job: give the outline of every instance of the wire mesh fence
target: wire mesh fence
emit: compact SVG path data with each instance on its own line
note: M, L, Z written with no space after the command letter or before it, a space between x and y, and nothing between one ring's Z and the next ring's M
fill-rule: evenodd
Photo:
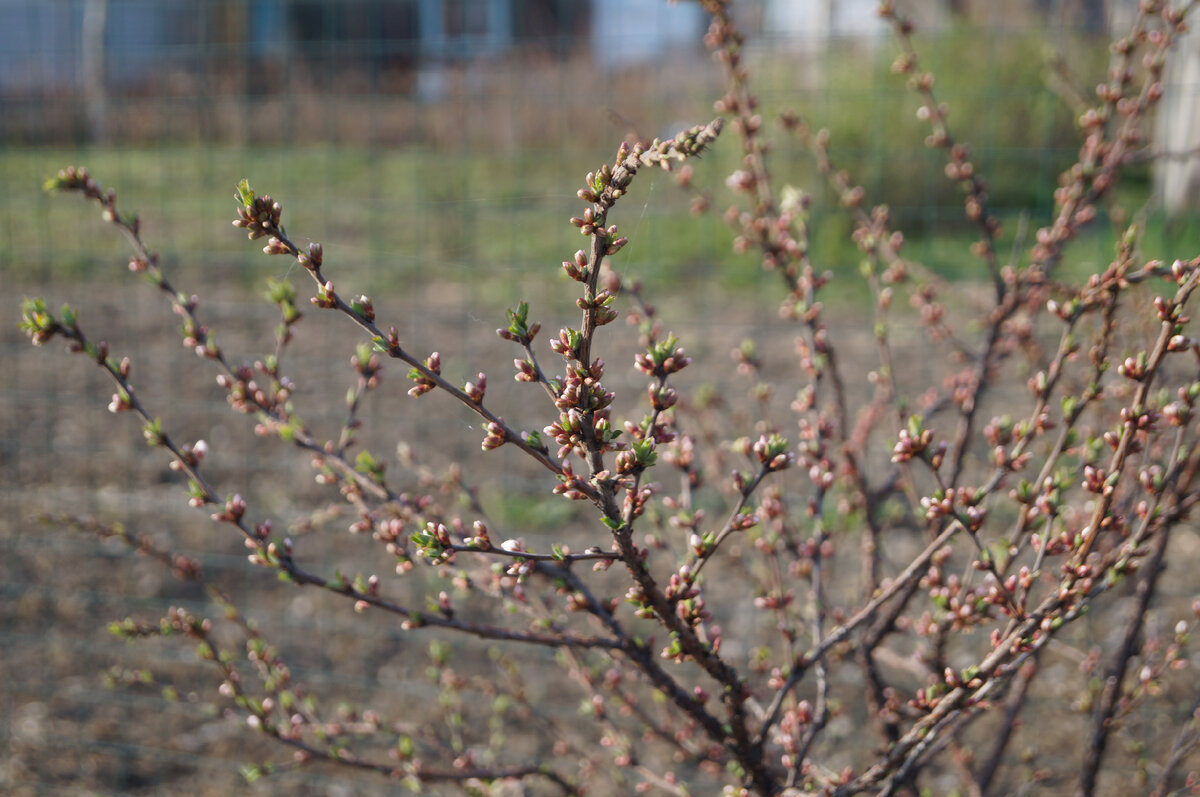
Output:
M256 620L283 633L301 680L336 689L348 703L381 700L403 717L406 696L424 678L424 643L380 624L329 624L320 651L308 644L322 602L257 584L236 540L213 541L220 531L191 509L164 463L148 457L133 425L114 434L103 409L111 391L100 373L55 353L33 352L16 330L19 292L85 305L85 317L136 363L147 402L170 402L184 439L207 438L224 451L219 481L249 487L262 506L295 520L320 504L291 505L312 478L304 459L247 442L253 427L231 417L209 373L177 355L170 307L123 272L128 253L81 202L40 192L40 182L68 163L84 164L145 219L145 234L178 284L197 291L227 346L253 360L276 321L264 303L250 298L268 278L293 277L231 231L233 186L241 177L287 203L290 230L323 242L344 283L392 308L407 339L456 345L452 366L470 377L478 362L507 362L485 339L518 297L548 295L578 237L567 223L581 179L627 137L663 136L707 119L724 89L702 43L705 21L697 6L626 0L197 0L3 0L0 11L0 268L12 290L2 310L0 425L0 790L13 794L392 794L385 781L347 786L334 773L308 770L250 788L237 772L240 764L274 755L215 712L199 686L168 702L155 687L105 688L105 678L134 681L143 667L172 673L180 683L207 684L193 657L176 647L127 646L104 635L105 623L132 614L153 617L167 605L202 607L204 599L150 562L131 558L118 546L37 518L67 514L126 520L140 533L209 551L202 564L252 604ZM834 149L872 195L889 203L917 258L949 278L972 281L959 195L925 147L910 95L888 68L895 51L861 3L760 2L740 10L756 38L751 65L767 118L789 107L832 130ZM1082 12L1096 4L982 4L971 16L929 1L915 9L930 31L925 43L962 138L973 142L1011 241L1049 215L1056 176L1078 151L1070 91L1093 84L1106 65L1109 28ZM622 266L670 302L715 308L692 332L699 350L719 353L769 322L744 313L716 314L717 297L769 295L756 264L731 251L732 232L690 213L690 200L661 175L648 181L620 224L631 239ZM349 371L330 378L328 362L342 364L357 338L309 330L292 363L310 423L337 426ZM790 184L814 194L813 257L836 270L857 268L848 230L798 143L780 134L777 144ZM1151 213L1144 227L1147 254L1170 257L1197 238L1194 218ZM435 438L450 462L469 423L452 408L421 415L418 443ZM558 517L544 484L517 471L500 488L530 496L525 512L551 525ZM696 166L697 182L718 185L740 157L729 145ZM1093 268L1111 257L1113 233L1100 224L1078 267ZM311 551L353 567L359 554L314 533ZM1149 165L1128 179L1129 205L1154 192ZM386 450L398 441L394 413L365 434ZM544 694L549 710L569 716L576 706ZM905 359L921 360L916 342Z

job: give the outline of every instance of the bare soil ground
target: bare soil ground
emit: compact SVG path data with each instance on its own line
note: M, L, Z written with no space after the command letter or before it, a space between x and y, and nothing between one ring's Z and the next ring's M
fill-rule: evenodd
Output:
M422 700L426 641L388 620L357 616L321 595L280 584L246 562L241 539L186 504L186 492L160 452L146 449L136 419L104 411L113 389L99 368L53 344L46 351L28 345L11 307L5 308L0 343L7 380L0 414L4 483L0 498L0 587L3 591L4 757L0 783L10 794L66 793L229 794L248 789L236 771L244 763L282 757L211 706L217 679L183 645L151 641L130 645L110 637L104 626L127 615L151 622L173 604L212 613L202 592L116 542L104 542L38 517L68 514L118 522L175 550L198 553L212 578L236 596L287 653L299 678L348 702L390 707L409 722L437 722L437 706ZM254 510L285 526L338 499L333 489L315 487L308 458L278 441L255 439L252 419L229 411L210 366L182 349L166 299L125 274L121 282L29 287L55 306L64 301L83 309L82 327L134 361L134 385L178 440L208 439L212 451L204 466L220 489L245 495ZM455 459L499 521L544 548L551 540L596 537L595 525L549 492L553 482L506 450L477 457L481 432L472 418L438 394L415 401L405 395L404 369L391 365L371 402L359 440L376 454L389 458L400 441L423 453L422 466L438 472ZM490 373L489 401L538 426L548 422L548 403L531 412L531 390L508 377L515 350L491 332L504 321L501 307L475 305L455 286L436 285L408 295L376 299L378 306L393 308L414 351L441 350L447 373L466 379L481 369ZM663 318L697 360L715 364L708 374L693 368L692 387L715 379L725 391L741 393L728 352L748 335L760 339L765 354L785 364L794 332L746 307L731 307L697 287L697 298L664 297ZM296 409L311 427L333 437L344 415L342 397L354 378L348 360L359 335L345 320L309 309L283 367L297 384ZM200 310L228 351L250 360L270 350L275 311L265 301L231 292L202 298ZM380 567L370 541L345 534L350 517L296 537L306 561L336 563L346 574ZM628 417L641 417L642 378L631 369L635 330L617 323L600 355L612 362L608 384L625 398ZM195 688L178 703L164 702L153 688L105 688L102 675L113 666L169 673ZM335 786L310 772L267 781L268 793L334 794ZM571 718L581 696L566 684L543 687L549 713ZM551 368L546 336L561 323L573 322L576 310L544 301L542 350ZM559 670L536 652L524 665L535 681ZM793 379L776 397L781 419L796 387ZM394 466L389 473L401 483L415 483L417 475ZM864 324L852 336L868 354ZM712 310L693 314L695 300Z
M0 786L7 794L386 794L395 786L375 777L347 781L343 773L319 767L246 786L237 769L248 762L285 760L287 754L223 715L215 672L196 660L187 644L151 641L128 645L109 636L106 623L129 616L152 622L174 604L199 614L214 611L201 592L121 546L36 520L41 515L79 514L122 523L162 545L198 554L210 577L231 593L287 656L298 678L324 697L324 705L372 705L399 722L417 725L447 721L426 678L428 633L405 632L392 619L353 614L345 602L283 584L247 563L241 539L187 505L185 491L159 451L147 450L134 419L105 412L112 389L99 369L75 355L34 349L17 331L13 300L0 317L0 364L7 375L0 397L0 471L0 659L4 672L0 710ZM287 528L338 498L330 488L315 487L308 459L279 441L255 438L252 420L229 411L210 366L181 349L169 305L152 290L123 280L29 288L84 308L82 326L134 361L134 384L177 439L210 441L206 471L222 491L243 493L255 513ZM551 481L507 449L477 456L482 433L471 417L437 393L415 401L405 395L404 370L392 365L371 400L360 441L384 458L402 441L423 454L418 470L389 469L398 483L416 484L422 467L437 474L457 459L498 527L543 549L560 540L582 548L603 533L594 519L550 494ZM778 380L768 413L783 430L794 428L787 407L800 383L791 352L796 330L767 311L695 287L695 296L663 297L662 316L699 363L679 381L685 391L714 386L732 398L729 437L754 431L753 420L740 398L750 386L736 377L728 352L746 336L758 339L770 378ZM489 404L506 409L506 419L535 429L547 422L549 405L509 378L513 349L493 335L504 313L453 286L434 285L375 301L396 319L413 351L441 350L447 375L462 379L489 372ZM332 438L344 416L342 397L354 377L347 359L359 337L346 320L309 309L283 368L297 382L296 409L312 428ZM1088 716L1053 688L1034 704L1013 750L1038 765L1069 765ZM270 349L273 309L238 292L204 295L200 308L234 358L252 359ZM293 528L302 558L329 572L374 572L381 566L373 542L344 533L350 518L334 517L322 529ZM540 713L570 727L582 696L542 651L512 652ZM610 363L607 384L619 394L617 417L641 417L642 378L631 369L634 330L614 324L600 355ZM869 395L866 373L874 359L869 322L851 307L830 313L856 401ZM902 382L912 396L934 383L944 366L915 329L895 332ZM1083 625L1046 665L1071 674L1088 650L1114 644L1113 627ZM177 702L164 701L157 687L106 688L103 675L114 665L129 673L149 669L184 687ZM1122 793L1139 763L1135 744L1154 735L1152 726L1131 725L1115 758L1110 793ZM732 582L716 588L718 611L729 624L762 622L748 607L753 587ZM831 760L850 759L835 747L862 744L865 718L850 710L830 725ZM577 313L534 279L535 313L550 333ZM1186 572L1171 572L1165 590L1168 617L1189 603L1195 584ZM487 645L458 641L454 650L463 671L487 669ZM915 540L898 537L888 543L885 566L894 573L913 552ZM1023 389L1016 385L994 395L997 406L1023 406ZM1179 555L1195 562L1195 534L1180 537ZM912 668L908 650L897 650L894 673ZM1009 778L1030 777L1036 765L1015 763ZM841 600L857 604L849 567ZM713 784L695 772L696 794ZM419 590L434 583L420 576L407 587ZM862 686L847 680L836 687L852 694ZM511 749L536 753L518 738ZM951 789L954 779L930 781Z

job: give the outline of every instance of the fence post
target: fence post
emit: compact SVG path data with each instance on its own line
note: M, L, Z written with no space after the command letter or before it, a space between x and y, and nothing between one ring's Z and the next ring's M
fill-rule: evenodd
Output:
M102 143L106 141L108 132L107 117L108 108L105 77L105 33L107 17L107 0L86 0L83 11L81 37L80 78L84 99L86 119L86 136L91 143Z

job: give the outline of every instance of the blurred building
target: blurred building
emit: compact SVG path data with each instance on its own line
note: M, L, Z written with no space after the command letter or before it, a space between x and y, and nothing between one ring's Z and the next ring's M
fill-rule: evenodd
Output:
M191 103L191 113L203 126L215 115L203 104L214 98L230 98L224 107L273 97L354 93L364 97L407 97L419 102L437 101L468 84L483 86L499 60L520 75L520 63L570 62L575 70L610 73L655 63L701 58L705 16L697 3L656 0L188 0L0 0L0 142L103 141L109 137L115 108L130 108L128 100L166 98L166 115ZM877 41L885 29L875 14L876 0L744 0L733 5L743 27L767 47L818 54L812 74L820 74L820 53L834 40ZM951 25L959 19L981 25L1067 27L1085 30L1126 27L1137 0L908 0L903 7L928 30ZM1160 185L1169 210L1194 205L1200 188L1200 167L1190 155L1200 146L1200 106L1195 102L1200 72L1200 39L1190 35L1179 49L1169 79L1184 90L1167 93L1168 105L1161 111L1158 146L1176 155L1160 171ZM140 122L122 126L123 136L135 127L149 140L168 128ZM225 113L236 121L198 133L218 138L237 127L237 109Z
M697 3L657 0L191 0L0 0L0 92L73 88L100 55L88 49L94 44L112 55L103 62L103 80L112 87L141 83L154 74L195 65L198 60L215 52L229 60L286 57L290 49L318 45L347 61L378 65L492 57L530 46L563 54L588 48L598 63L606 67L643 62L680 47L694 47L705 18ZM821 41L830 37L879 35L881 27L875 15L876 0L747 0L734 5L748 29L776 39ZM1131 0L1016 0L975 4L962 0L911 0L907 9L922 19L975 18L985 23L999 8L1020 7L1044 17L1071 15L1090 25Z

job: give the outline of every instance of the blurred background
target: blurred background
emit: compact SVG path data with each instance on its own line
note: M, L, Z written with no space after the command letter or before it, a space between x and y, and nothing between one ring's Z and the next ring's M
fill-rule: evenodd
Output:
M623 138L665 136L709 118L722 81L701 40L707 23L698 5L647 0L221 0L2 0L0 9L0 144L3 148L0 265L11 275L41 277L69 268L87 271L103 256L44 219L49 200L23 190L66 162L86 162L105 183L120 188L130 210L141 210L172 249L220 246L220 265L254 253L203 226L211 209L227 216L230 187L244 175L260 190L288 200L292 213L313 214L341 232L342 258L387 277L504 276L507 268L557 259L571 230L559 230L554 212L569 206L575 183ZM955 134L972 145L1001 216L1047 218L1058 173L1078 152L1074 118L1107 67L1106 42L1130 26L1134 0L1012 0L984 3L915 0L906 11L918 20L925 66L938 74L938 95L951 106ZM957 187L942 178L938 154L926 151L911 95L887 69L897 52L868 0L749 0L734 5L750 38L750 63L766 116L788 108L832 132L833 152L875 199L883 197L928 264L952 276L967 266L940 245L964 230ZM1197 44L1186 43L1153 147L1176 154L1165 170L1137 169L1125 187L1155 201L1154 231L1168 236L1195 203L1194 133ZM676 218L689 204L657 184L641 220L672 218L630 260L656 264L655 275L671 279L682 268L733 284L756 282L757 272L727 250L729 235L717 225ZM780 179L822 196L807 159L784 137ZM843 226L818 225L816 246L832 260L848 252ZM711 157L715 176L737 160L732 147Z
M562 301L559 262L576 249L577 187L624 139L662 137L710 119L724 83L701 40L708 22L696 4L623 0L0 0L0 268L7 290L0 321L0 667L0 790L10 794L249 793L236 771L247 753L243 735L213 716L196 731L196 706L167 707L154 690L107 690L103 678L111 663L135 672L149 661L201 678L186 649L116 643L103 630L110 619L204 602L151 563L132 559L119 547L35 521L42 513L94 514L195 550L276 628L298 632L314 623L314 599L256 592L237 542L189 509L158 453L147 457L136 426L103 412L111 389L95 368L56 351L35 351L17 330L19 299L30 294L83 307L83 327L133 359L142 397L174 421L181 440L203 437L224 454L215 474L286 520L304 513L285 498L312 479L306 462L280 446L246 445L248 426L229 414L209 372L179 350L169 304L126 272L127 245L76 197L46 195L41 183L67 164L84 165L143 220L143 234L181 291L194 292L227 349L251 359L268 346L275 313L258 297L268 278L308 282L232 229L234 185L242 178L283 202L288 230L301 241L321 240L341 291L368 292L420 352L439 347L465 379L485 362L502 371L512 354L490 341L506 307L527 296L549 330L575 315ZM1077 118L1109 64L1108 43L1131 25L1135 0L913 0L899 5L918 21L918 46L958 138L971 143L1011 246L1049 219L1057 177L1078 152ZM910 243L906 253L949 279L968 283L980 277L957 187L943 177L941 154L926 150L914 98L889 68L898 50L867 0L749 0L734 5L748 39L748 64L767 119L788 108L831 133L834 156L875 202L887 202ZM731 252L732 233L713 215L696 217L669 175L646 174L612 217L632 242L620 255L621 273L644 282L653 301L688 309L673 326L692 350L717 353L768 323L754 307L774 307L780 289L752 258ZM1149 150L1170 158L1132 167L1103 219L1074 250L1068 273L1086 274L1110 260L1117 228L1141 213L1147 258L1195 255L1200 44L1193 37L1176 54ZM308 680L364 699L384 682L405 694L422 670L423 653L396 629L346 630L353 661L326 650L296 667ZM329 319L309 320L288 360L310 424L337 429L355 334ZM774 129L776 181L813 194L812 250L817 265L853 273L858 259L849 230L800 143ZM515 475L482 491L528 498L496 505L503 520L533 533L570 520L544 485ZM477 449L478 429L444 402L427 402L415 443L464 431L441 451L445 461ZM722 180L738 163L737 143L729 135L695 167L697 185L712 187L717 214L729 203ZM265 788L291 794L371 793L314 770ZM397 443L396 425L379 422L363 433L386 456ZM832 299L854 307L862 289L851 280L833 285ZM336 537L307 550L343 556ZM391 369L389 389L404 390L401 371Z

